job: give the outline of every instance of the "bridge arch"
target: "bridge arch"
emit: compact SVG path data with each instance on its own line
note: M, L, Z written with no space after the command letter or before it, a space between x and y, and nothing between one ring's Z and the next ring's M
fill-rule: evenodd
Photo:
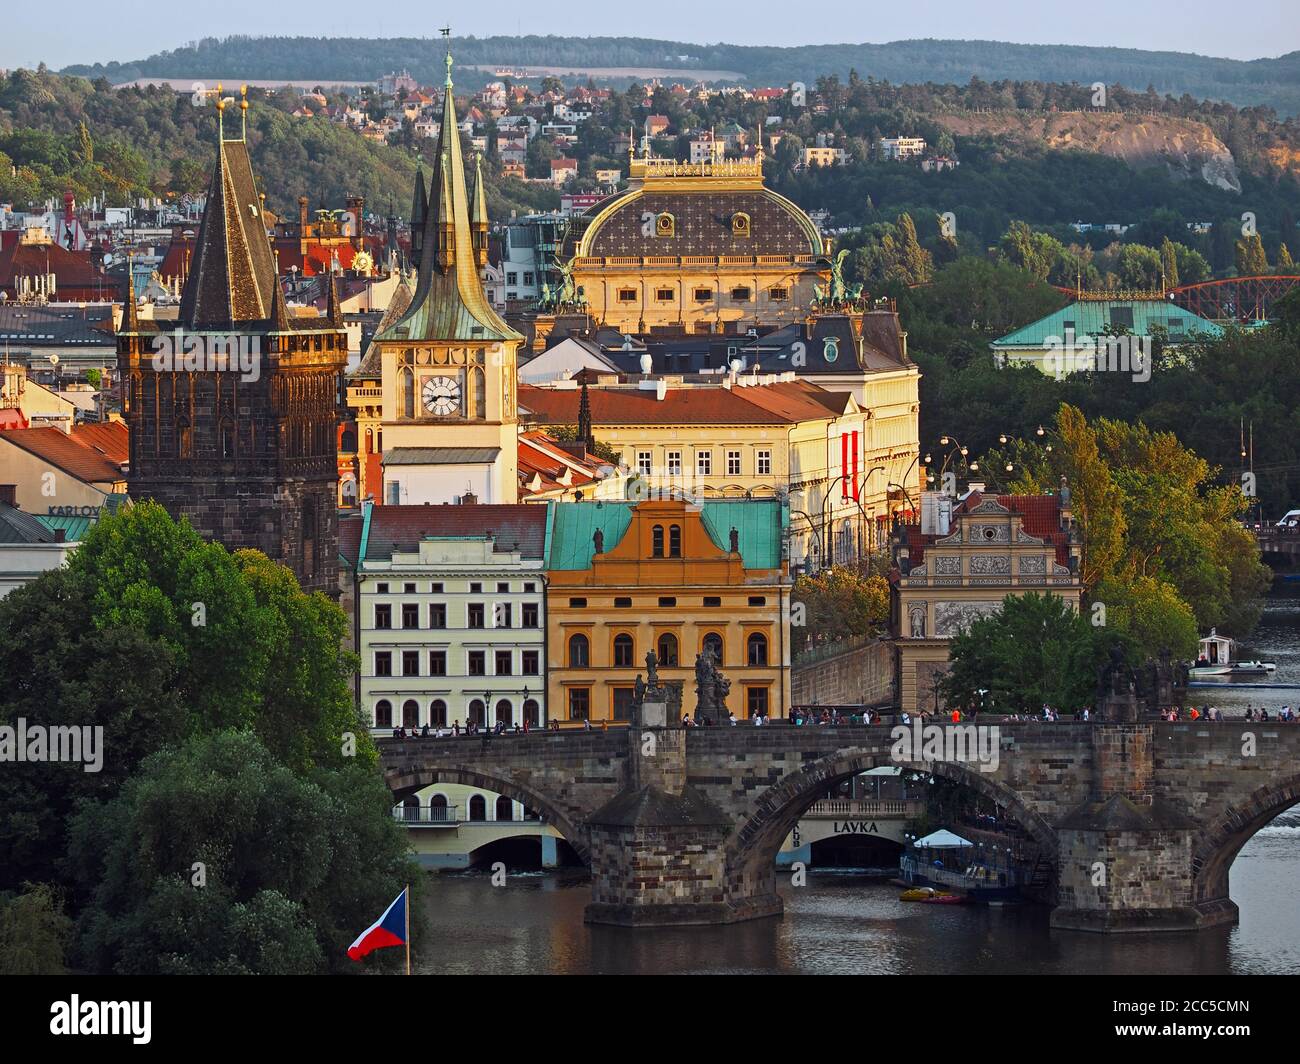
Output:
M727 838L726 853L733 877L762 891L764 884L774 890L776 853L799 819L827 788L858 773L884 765L922 772L958 783L993 801L1028 833L1044 854L1054 861L1057 850L1057 834L1050 824L1026 805L1015 791L974 766L959 762L898 762L878 752L847 748L810 763L780 779L757 797L753 813Z
M590 863L589 844L585 830L576 824L564 810L540 792L513 780L465 767L440 766L422 767L386 772L385 779L395 803L400 803L405 796L439 783L464 785L497 793L538 811L563 837L572 847L584 863Z
M1232 863L1246 842L1278 815L1300 802L1300 772L1261 786L1244 799L1217 813L1195 839L1192 852L1193 898L1197 905L1229 900L1228 875Z

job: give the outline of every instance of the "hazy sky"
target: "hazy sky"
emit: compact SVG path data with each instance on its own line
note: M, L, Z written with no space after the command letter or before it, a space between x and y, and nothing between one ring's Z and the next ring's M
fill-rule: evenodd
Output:
M53 5L14 2L0 19L0 67L34 66L41 60L55 68L73 63L136 59L204 37L237 35L430 36L448 18L456 35L532 34L637 36L679 41L777 45L887 41L914 38L986 39L1018 42L1102 45L1189 52L1242 59L1275 56L1300 49L1300 5L1294 0L1182 0L1175 4L1153 0L982 0L911 0L905 3L865 3L861 0L729 0L656 0L652 3L563 4L552 0L500 0L471 11L464 5L417 3L389 0L369 5L351 0L313 0L308 4L276 5L263 0L230 0L163 4L153 0L57 0Z

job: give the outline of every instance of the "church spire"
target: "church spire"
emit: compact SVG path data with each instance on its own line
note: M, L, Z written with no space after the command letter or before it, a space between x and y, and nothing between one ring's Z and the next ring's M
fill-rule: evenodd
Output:
M488 301L479 273L478 259L451 76L451 53L448 47L441 126L421 239L418 285L409 310L381 338L394 339L448 339L494 341L522 339L499 316ZM486 208L480 216L486 228Z
M139 332L139 320L134 285L133 252L128 252L126 277L127 285L122 318L119 332L126 333Z
M343 316L338 296L336 276L332 268L327 277L328 290L327 307L327 318L331 326L342 327L343 323Z
M476 257L476 264L480 269L487 265L488 216L486 202L486 192L481 158L481 154L476 152L474 164L474 185L472 197L471 226Z
M423 234L428 208L428 195L422 167L422 160L417 155L417 167L410 223L411 227L411 251L410 255L411 265L416 268L420 266Z
M584 374L581 385L581 389L576 436L578 442L582 443L588 451L594 450L594 439L592 429L592 422L587 380Z

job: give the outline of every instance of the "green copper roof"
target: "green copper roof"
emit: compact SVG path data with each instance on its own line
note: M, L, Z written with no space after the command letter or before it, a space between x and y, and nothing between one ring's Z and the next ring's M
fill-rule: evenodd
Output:
M394 323L375 337L377 341L455 340L468 341L517 341L523 338L495 312L486 295L479 273L471 226L471 214L464 163L451 83L451 57L448 53L441 129L420 248L419 275L416 290L408 310ZM440 263L440 247L450 253L450 263ZM476 199L483 189L475 188ZM422 198L417 188L416 202Z
M1103 300L1077 302L993 341L990 346L995 350L1011 347L1042 348L1049 337L1065 338L1066 328L1072 328L1077 339L1101 336L1108 325L1124 325L1134 336L1147 336L1154 325L1168 330L1170 340L1176 342L1186 341L1194 331L1213 337L1221 336L1222 330L1217 324L1171 303L1158 300Z
M749 569L778 569L781 563L783 530L788 523L788 512L777 499L710 501L702 504L702 518L710 537L719 549L728 551L731 527L737 528L742 564ZM548 567L557 570L577 570L590 568L594 554L593 535L597 529L602 530L604 547L607 552L619 543L630 527L633 502L556 502L552 509Z
M87 531L94 522L92 517L79 516L42 515L34 515L38 521L52 531L62 528L65 532L65 538L67 542L79 542L84 539Z

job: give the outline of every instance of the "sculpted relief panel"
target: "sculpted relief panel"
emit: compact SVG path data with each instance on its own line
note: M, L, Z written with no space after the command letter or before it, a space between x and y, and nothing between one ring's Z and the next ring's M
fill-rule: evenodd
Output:
M935 633L937 637L951 637L963 631L977 619L997 612L1001 604L997 601L938 601L934 605Z
M970 574L975 575L1008 575L1010 571L1010 557L1006 555L985 555L973 554L970 560Z

